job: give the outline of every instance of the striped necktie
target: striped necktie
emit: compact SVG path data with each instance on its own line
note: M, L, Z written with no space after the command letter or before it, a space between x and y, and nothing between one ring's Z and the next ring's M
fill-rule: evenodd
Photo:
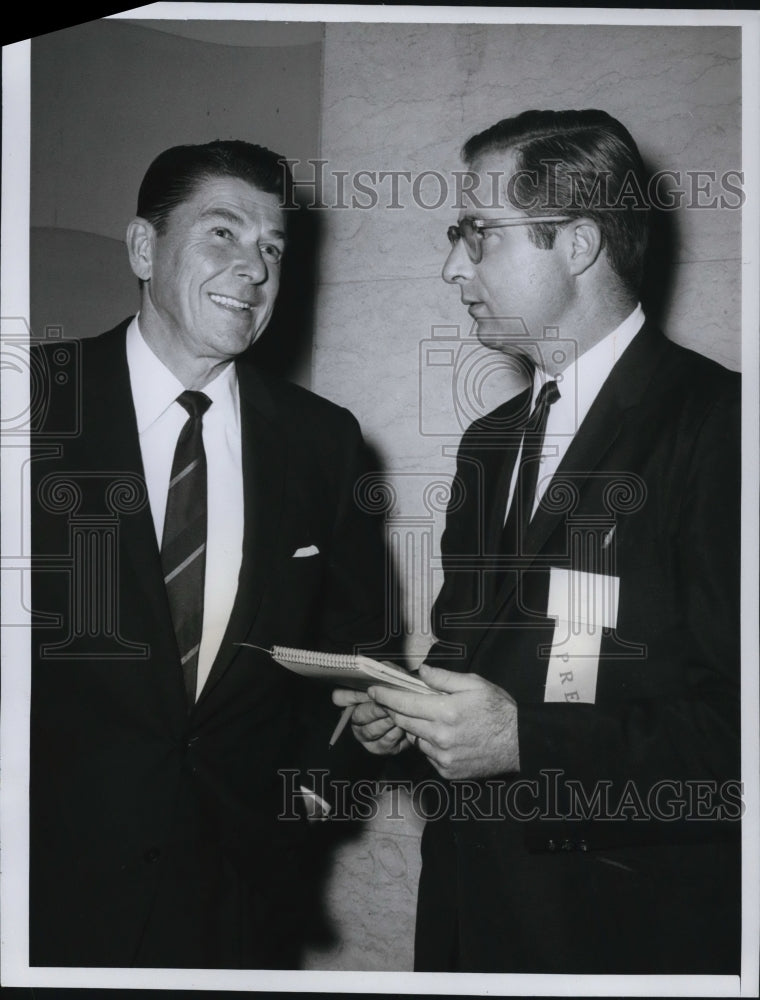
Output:
M203 393L187 390L176 399L187 411L189 416L180 433L175 450L168 492L161 550L161 560L171 615L179 649L187 698L189 707L195 704L198 658L202 632L207 524L207 482L206 459L202 436L202 418L212 401Z
M525 537L534 506L539 464L544 440L550 406L561 397L556 381L549 381L544 384L539 391L534 409L525 425L520 462L514 493L502 535L502 551L511 554L523 554L525 550Z

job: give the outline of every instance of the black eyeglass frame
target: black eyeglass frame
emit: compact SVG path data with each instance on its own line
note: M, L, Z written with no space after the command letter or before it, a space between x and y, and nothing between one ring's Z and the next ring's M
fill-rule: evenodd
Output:
M465 217L457 224L449 226L447 230L447 237L453 249L463 238L469 256L472 262L476 264L482 260L483 239L477 239L477 234L487 229L546 223L558 223L571 221L571 217L560 215L519 217L488 219L474 219Z

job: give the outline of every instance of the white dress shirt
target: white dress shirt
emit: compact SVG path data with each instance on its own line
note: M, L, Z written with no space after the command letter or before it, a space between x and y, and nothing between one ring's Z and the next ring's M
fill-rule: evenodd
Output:
M227 626L237 591L243 544L244 512L239 392L235 366L232 362L202 390L213 401L203 417L203 440L208 473L207 504L208 517L202 635L198 661L196 698L205 683ZM126 336L127 359L145 478L157 542L160 549L172 463L179 434L188 417L187 411L175 400L186 389L153 352L144 340L136 316L129 325Z
M636 308L618 327L560 372L535 369L531 412L535 404L540 388L545 382L556 380L561 397L549 408L532 516L557 469L612 369L644 324L645 318L641 305L637 304ZM514 493L522 449L522 444L513 471L505 517Z

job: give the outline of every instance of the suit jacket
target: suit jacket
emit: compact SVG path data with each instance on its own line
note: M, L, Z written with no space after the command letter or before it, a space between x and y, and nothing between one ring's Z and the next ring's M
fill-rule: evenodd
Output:
M449 784L450 809L425 828L418 917L417 967L530 972L737 972L739 940L738 818L741 812L739 777L739 376L670 342L646 324L615 366L579 429L530 523L524 552L497 558L505 501L528 404L525 393L473 424L463 436L442 546L445 581L432 613L437 641L429 660L445 667L479 674L508 691L518 704L520 773L469 785L469 804L462 806L462 785ZM559 569L591 574L580 581L620 580L617 616L601 634L595 701L545 700L550 650L572 649L548 608L550 579ZM568 628L583 631L583 612ZM566 672L578 666L569 655Z
M348 412L298 387L266 377L243 360L237 363L240 392L245 513L243 554L234 609L211 673L194 707L189 713L145 486L126 359L125 324L94 340L48 348L36 358L44 387L33 451L33 660L31 730L31 964L87 966L291 967L298 962L303 914L317 907L301 881L307 825L295 794L308 768L329 770L332 778L356 777L365 765L348 737L328 751L328 738L338 718L327 689L303 680L274 663L265 651L274 644L347 652L384 640L384 558L379 527L354 501L354 487L366 464L358 424ZM315 546L318 554L293 559L296 550ZM318 792L330 794L317 775Z

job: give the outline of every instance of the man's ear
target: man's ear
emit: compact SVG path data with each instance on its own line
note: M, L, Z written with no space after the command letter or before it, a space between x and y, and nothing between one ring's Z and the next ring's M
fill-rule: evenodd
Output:
M139 280L148 281L152 275L153 250L155 238L155 229L151 223L140 217L136 217L127 226L126 241L131 268Z
M565 231L565 237L567 241L567 259L570 273L579 276L595 263L602 249L602 235L597 223L591 219L581 218L573 222Z

